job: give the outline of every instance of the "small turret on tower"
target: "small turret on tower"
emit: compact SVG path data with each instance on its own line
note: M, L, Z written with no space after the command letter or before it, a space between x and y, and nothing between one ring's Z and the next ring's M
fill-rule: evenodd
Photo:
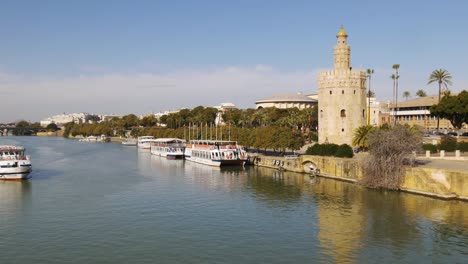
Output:
M341 26L340 30L337 35L337 44L334 49L334 64L335 70L349 70L350 68L350 47L347 43L347 39L348 35L345 31L343 26Z

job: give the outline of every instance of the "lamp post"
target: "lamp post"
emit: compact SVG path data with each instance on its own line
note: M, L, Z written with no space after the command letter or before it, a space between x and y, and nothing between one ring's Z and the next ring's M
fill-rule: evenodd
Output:
M400 66L399 64L395 64L391 67L395 70L394 81L395 79L395 120L394 125L396 125L397 121L398 103L398 82L399 76L398 71Z
M370 106L371 88L371 77L374 72L374 70L372 69L367 69L368 87L369 85L368 92L368 110L367 121L367 125L370 125L370 117L371 111Z

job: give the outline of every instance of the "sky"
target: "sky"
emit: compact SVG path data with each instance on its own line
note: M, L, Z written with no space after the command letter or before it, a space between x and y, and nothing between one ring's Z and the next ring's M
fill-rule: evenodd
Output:
M399 95L408 90L413 96L421 88L429 94L437 94L437 84L427 85L428 76L434 69L444 68L452 74L454 84L450 88L454 93L468 88L468 15L468 1L459 0L433 1L362 1L306 1L245 0L227 1L190 0L144 1L94 0L66 1L2 0L0 11L0 123L22 120L33 122L61 113L84 112L99 114L141 114L199 106L214 106L228 101L241 108L253 108L256 101L277 94L302 92L306 94L317 93L317 75L321 70L333 68L333 49L340 26L345 26L351 48L351 63L354 69L374 68L371 87L380 101L392 99L392 64L400 64Z

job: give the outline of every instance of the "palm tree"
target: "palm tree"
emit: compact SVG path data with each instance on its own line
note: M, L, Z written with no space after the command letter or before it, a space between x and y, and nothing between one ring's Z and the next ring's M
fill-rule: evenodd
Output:
M417 91L416 94L417 96L422 97L426 97L427 95L425 91L421 89Z
M368 108L367 121L367 125L370 125L370 106L371 88L371 77L373 73L374 75L374 70L372 69L367 69L367 76L369 85L368 92Z
M409 91L405 91L404 93L403 91L403 96L407 101L410 96L411 96Z
M438 103L440 103L440 99L442 86L443 85L446 89L448 85L452 85L452 80L451 82L452 77L450 73L447 70L443 69L437 69L432 72L430 76L427 84L429 85L430 84L436 82L439 84L438 97ZM439 116L437 119L437 131L439 131Z
M400 76L399 77L398 71L400 67L400 65L399 64L395 64L391 67L395 70L394 78L395 82L395 125L397 122L397 118L396 120L398 108L398 80Z
M354 132L353 138L352 141L353 146L356 146L364 148L368 148L368 136L374 129L374 127L370 125L364 125L366 126L361 126L357 128Z

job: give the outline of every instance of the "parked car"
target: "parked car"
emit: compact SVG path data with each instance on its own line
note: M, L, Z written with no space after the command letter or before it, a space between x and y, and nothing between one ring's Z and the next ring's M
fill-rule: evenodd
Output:
M447 135L456 136L457 136L459 135L455 132L448 132Z
M461 136L468 137L468 132L465 132L461 134Z

